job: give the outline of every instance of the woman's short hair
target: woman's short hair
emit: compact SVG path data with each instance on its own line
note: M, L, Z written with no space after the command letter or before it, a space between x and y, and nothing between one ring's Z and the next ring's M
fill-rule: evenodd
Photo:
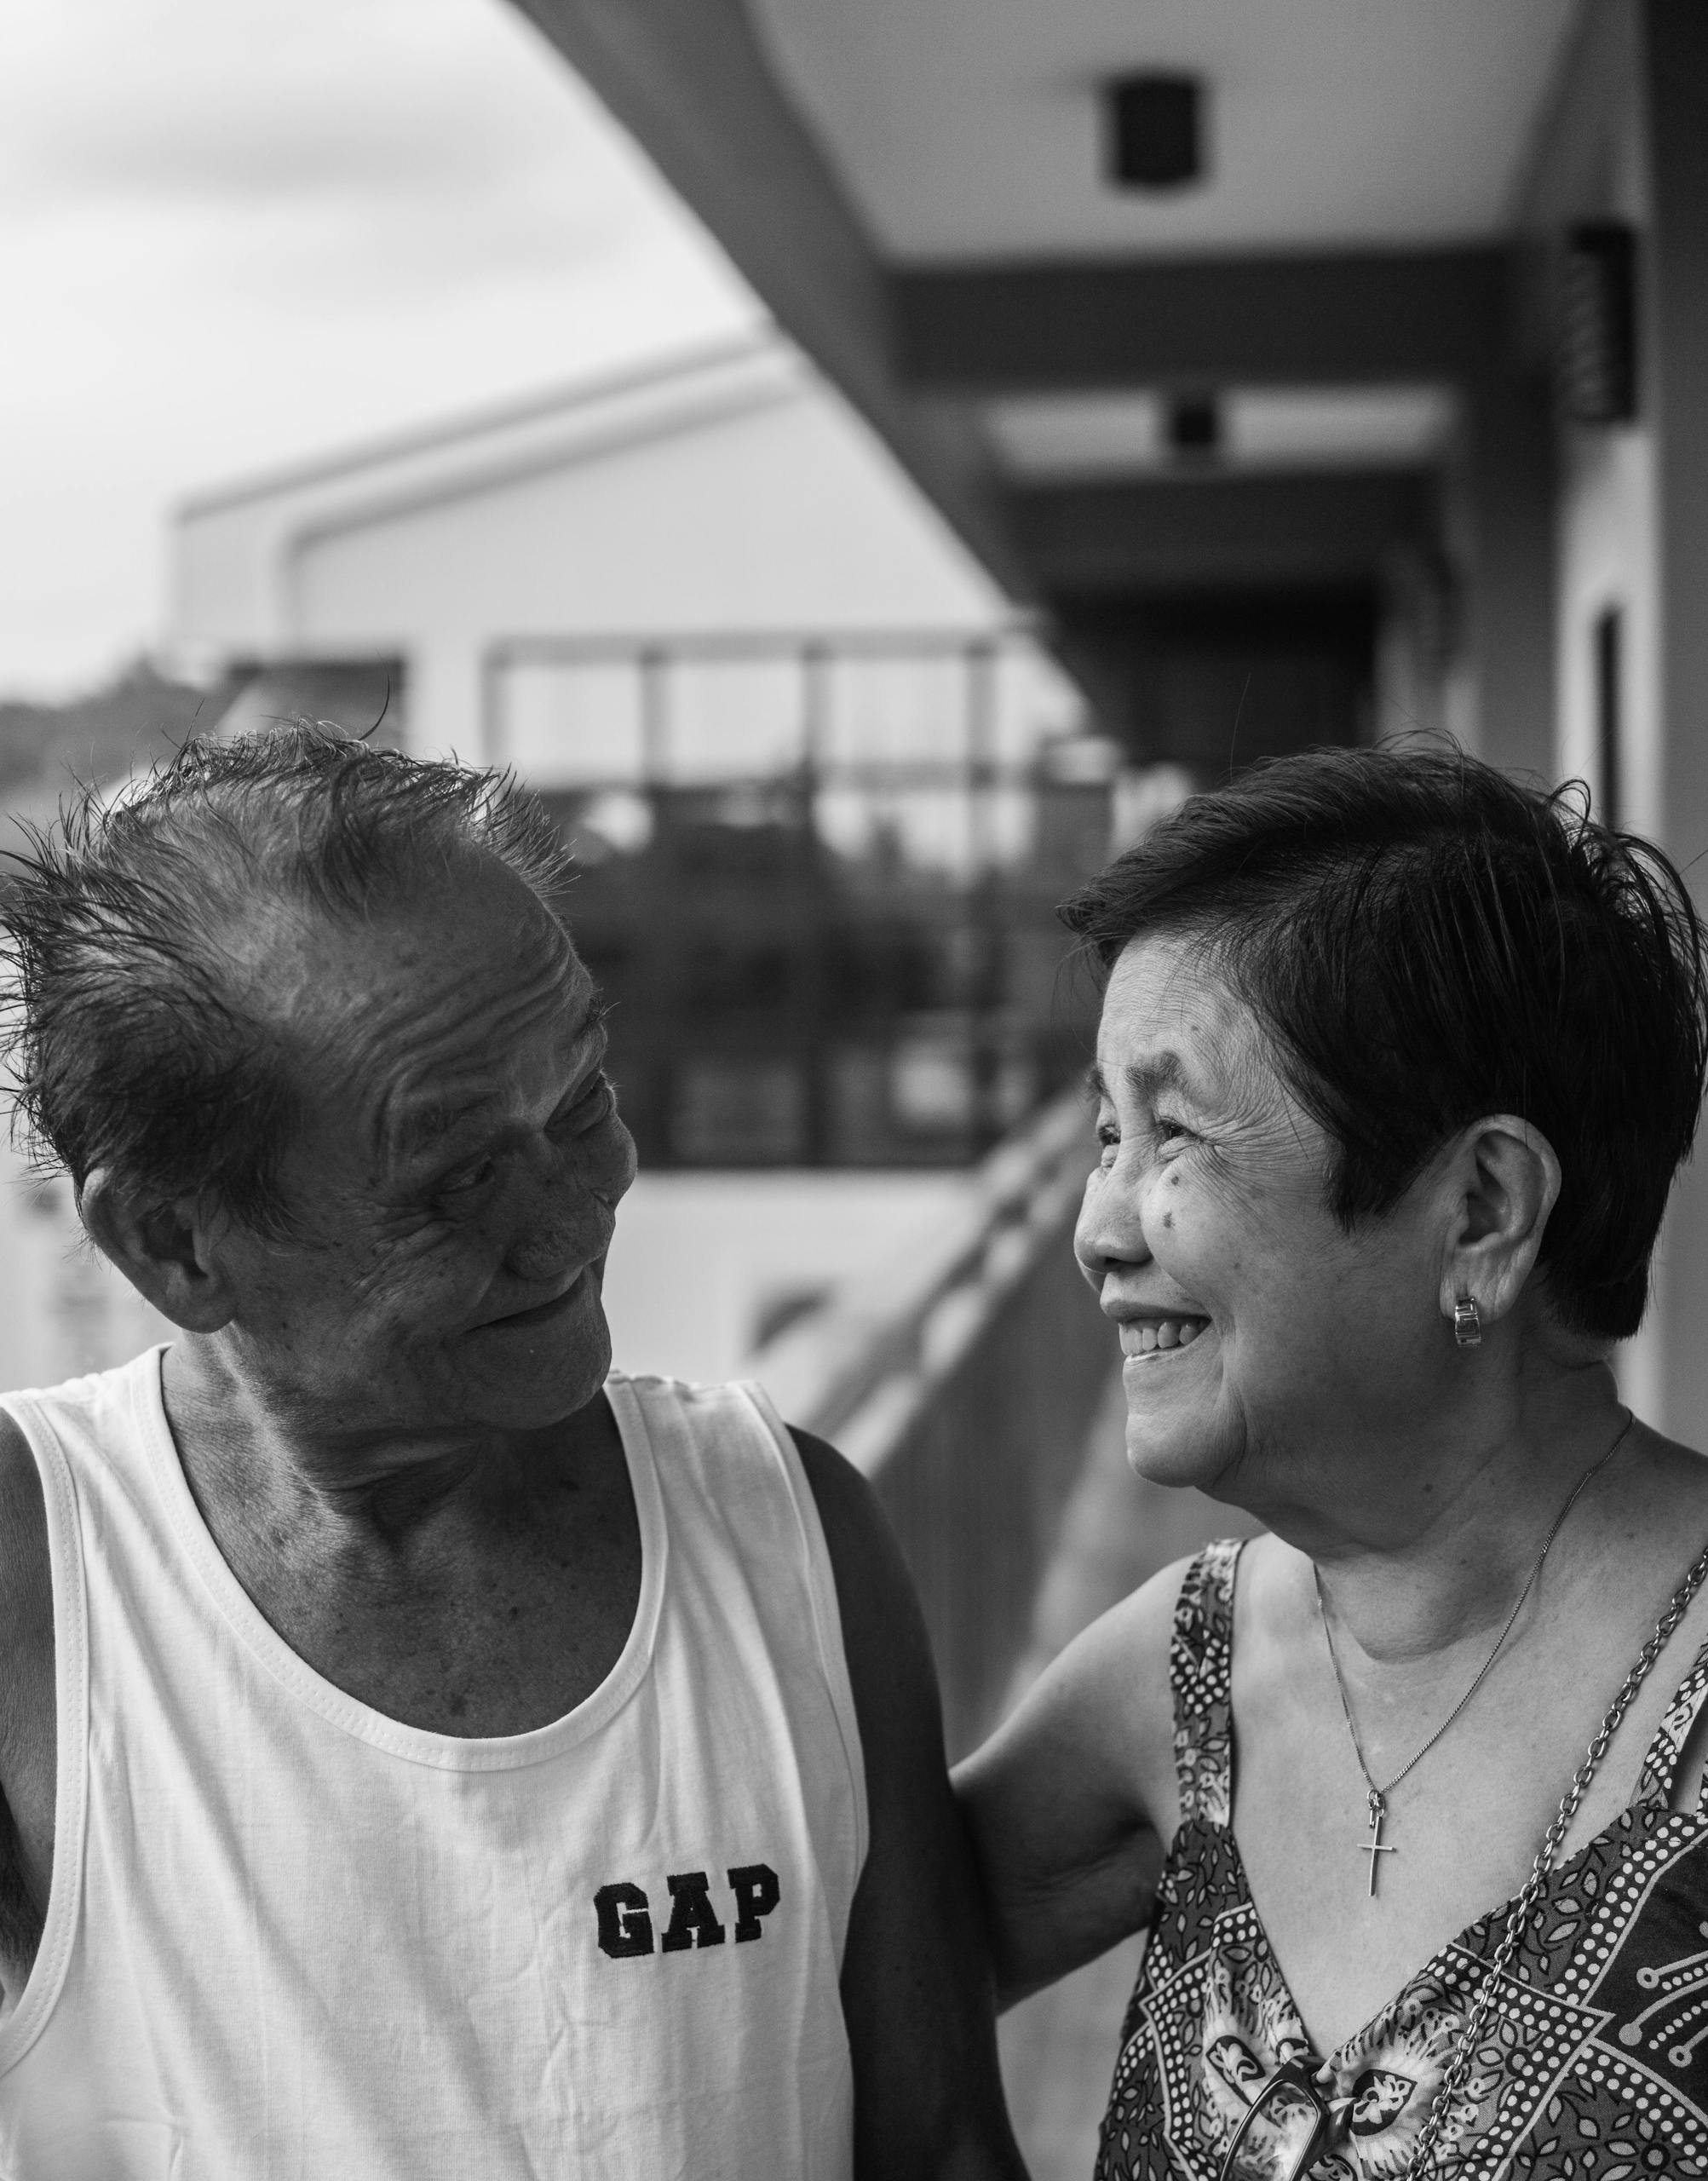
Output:
M1691 1148L1703 1094L1708 1027L1704 929L1678 871L1651 844L1594 823L1582 784L1541 792L1461 753L1320 751L1272 762L1180 806L1063 906L1061 916L1107 969L1137 935L1188 936L1265 1027L1289 1086L1333 1142L1329 1205L1344 1227L1389 1210L1452 1134L1486 1114L1509 1112L1530 1122L1553 1145L1563 1180L1539 1252L1556 1319L1573 1330L1613 1341L1636 1331L1647 1299L1650 1257L1675 1171Z
M459 856L486 852L513 871L554 913L568 865L551 820L506 776L374 747L328 723L296 720L232 738L198 739L112 797L82 790L0 882L0 943L11 967L8 1050L17 1106L40 1160L67 1170L79 1192L91 1169L107 1166L131 1189L161 1201L203 1194L257 1231L290 1231L278 1181L279 1160L296 1119L296 1070L245 967L254 939L278 908L354 923L440 886Z

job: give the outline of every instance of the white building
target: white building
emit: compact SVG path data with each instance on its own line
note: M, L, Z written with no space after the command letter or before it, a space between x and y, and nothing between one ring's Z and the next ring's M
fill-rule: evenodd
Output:
M768 337L473 417L187 500L175 515L171 641L182 655L221 664L397 662L410 747L477 759L502 755L534 774L553 771L549 743L492 749L491 662L519 642L758 635L993 631L1012 624L1013 611L996 584L875 436L791 347Z

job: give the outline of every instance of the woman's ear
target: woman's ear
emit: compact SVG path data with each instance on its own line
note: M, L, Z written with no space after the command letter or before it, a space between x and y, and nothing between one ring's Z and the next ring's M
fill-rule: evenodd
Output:
M1440 1287L1440 1308L1451 1323L1456 1302L1469 1298L1483 1326L1495 1323L1513 1308L1534 1269L1549 1217L1559 1197L1561 1177L1558 1159L1546 1138L1530 1124L1511 1114L1487 1116L1463 1131L1449 1150L1442 1177L1449 1201L1448 1230Z
M78 1211L86 1231L100 1250L158 1311L187 1332L213 1332L229 1321L235 1306L214 1249L212 1226L205 1205L192 1196L165 1202L125 1188L107 1168L95 1168L87 1176L78 1196Z

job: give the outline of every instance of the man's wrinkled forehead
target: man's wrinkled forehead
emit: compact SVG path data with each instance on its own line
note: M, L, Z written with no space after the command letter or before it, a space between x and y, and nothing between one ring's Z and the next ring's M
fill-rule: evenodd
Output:
M510 1053L504 1045L482 1038L464 1063L391 1074L377 1079L369 1119L373 1147L389 1165L405 1164L443 1150L465 1136L477 1136L501 1117L511 1081ZM554 1062L552 1089L557 1090L592 1075L602 1063L608 1042L603 1004L585 969L571 952L559 985L559 1004L549 1013L543 1009L532 1026L547 1033L544 1044Z
M440 1132L434 1116L492 1098L523 1066L578 1067L590 1045L603 1046L602 1009L592 980L559 926L519 934L514 950L465 974L441 974L438 965L420 964L419 974L394 996L379 1034L365 1039L364 1099L377 1133L389 1146Z
M590 1029L599 1010L596 993L563 927L525 884L499 866L453 872L434 895L359 924L318 916L302 920L266 965L266 1009L313 1073L314 1086L360 1108L375 1128L406 1094L419 1094L429 1103L460 1099L505 1068L516 1045L546 1025L566 1044Z

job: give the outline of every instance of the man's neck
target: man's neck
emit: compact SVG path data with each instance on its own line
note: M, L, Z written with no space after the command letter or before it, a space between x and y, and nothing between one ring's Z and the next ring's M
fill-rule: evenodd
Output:
M267 1390L232 1369L214 1343L192 1338L168 1350L162 1383L167 1415L192 1493L222 1547L233 1531L268 1539L277 1549L301 1552L365 1551L383 1557L408 1554L413 1545L526 1498L575 1465L578 1446L604 1424L602 1399L552 1427L523 1433L478 1425L394 1427L382 1432L338 1429L289 1403L269 1399Z
M238 1398L181 1363L165 1376L166 1406L187 1483L215 1546L251 1603L296 1657L347 1695L404 1724L457 1735L520 1733L544 1725L581 1702L612 1671L634 1624L643 1566L639 1519L615 1415L603 1394L552 1428L354 1445L355 1480L336 1474L337 1442L296 1436L259 1401Z

